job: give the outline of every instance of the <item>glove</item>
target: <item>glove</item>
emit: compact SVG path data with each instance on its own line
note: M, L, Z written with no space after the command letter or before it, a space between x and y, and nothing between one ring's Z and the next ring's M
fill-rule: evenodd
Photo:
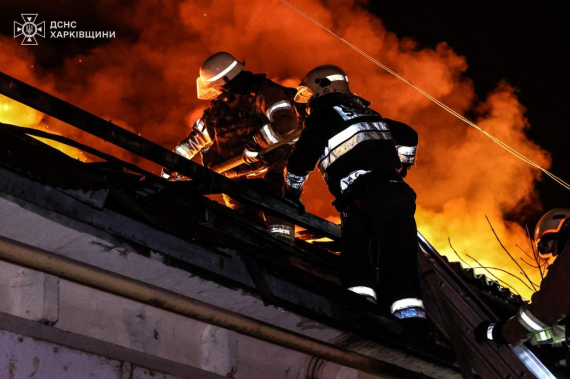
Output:
M245 148L243 152L243 160L245 163L250 165L255 163L261 160L260 158L259 151L257 148L248 144Z
M474 330L474 334L476 341L480 343L488 341L493 341L500 345L509 343L505 339L502 334L502 329L505 324L504 321L497 323L493 323L490 321L484 321L477 326Z

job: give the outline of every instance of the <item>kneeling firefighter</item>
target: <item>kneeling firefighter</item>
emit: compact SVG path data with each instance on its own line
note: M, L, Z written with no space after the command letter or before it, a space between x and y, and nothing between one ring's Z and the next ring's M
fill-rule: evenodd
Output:
M244 70L244 62L237 61L230 53L220 52L209 57L200 68L200 75L197 81L198 99L210 100L209 107L204 112L202 117L195 122L188 136L181 141L174 149L176 153L190 160L197 154L201 153L204 166L211 168L238 156L243 155L242 164L223 173L223 175L238 180L256 178L263 178L275 192L282 195L283 175L287 158L293 146L284 142L299 129L298 116L292 100L294 90L283 87L266 78L266 74L254 74ZM293 225L268 215L265 222L271 234L290 242L294 241L294 229ZM257 222L263 222L264 214L223 194L228 206L241 212ZM173 181L180 179L177 174L164 169L163 177ZM272 150L270 148L277 144L281 146ZM267 149L271 151L266 154L260 154Z
M286 197L298 203L300 211L304 209L300 199L305 182L317 164L335 200L334 204L341 214L342 222L341 272L343 285L350 290L365 296L372 301L388 308L395 317L407 320L412 324L424 325L425 314L417 268L418 251L416 222L414 218L416 194L403 179L414 164L418 137L417 133L408 125L384 118L377 112L369 108L369 102L351 93L347 76L341 68L331 65L324 65L311 70L299 85L295 101L307 104L309 115L305 121L303 131L287 164L286 179Z
M570 208L557 208L546 213L539 221L535 230L534 239L539 255L544 258L556 257L554 263L549 266L547 274L542 281L539 290L532 295L530 304L521 308L517 314L509 319L494 323L487 321L480 324L475 331L476 338L481 342L490 340L502 344L517 346L530 339L532 344L562 344L567 349L570 333L567 327L570 323Z

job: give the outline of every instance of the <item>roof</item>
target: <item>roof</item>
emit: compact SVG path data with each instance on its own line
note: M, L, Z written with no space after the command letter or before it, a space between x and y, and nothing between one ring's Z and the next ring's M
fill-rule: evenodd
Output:
M260 298L267 306L272 305L351 335L350 345L366 342L390 348L401 356L411 356L426 367L434 364L446 372L457 369L455 352L461 355L443 320L450 311L454 314L461 329L461 344L469 344L469 352L489 359L469 360L477 370L488 377L504 377L505 373L526 371L512 351L496 355L496 347L473 344L472 328L484 318L514 314L521 300L495 282L447 261L420 235L420 249L431 265L422 275L437 274L441 286L446 285L445 304L426 288L425 301L428 313L435 325L430 342L416 340L399 321L362 298L342 288L338 279L338 256L319 246L298 239L292 246L270 235L264 228L204 196L215 193L228 193L257 207L323 235L338 238L340 228L312 215L298 216L284 200L257 190L248 183L232 182L192 162L182 159L163 148L36 89L0 73L0 92L127 149L145 158L196 179L185 183L170 183L141 169L91 149L90 153L103 157L107 162L81 163L28 136L36 131L0 125L0 196L57 223L61 223L130 246L140 255L158 255L164 264L184 270L207 281Z
M239 214L200 194L195 194L184 185L180 188L155 177L145 178L124 172L121 168L105 163L82 163L26 135L5 132L0 127L0 197L33 209L53 221L78 229L92 228L89 233L94 235L103 232L126 246L137 246L136 252L142 255L158 254L165 264L184 270L205 280L258 297L267 305L273 305L352 335L351 344L367 342L400 350L403 356L415 356L417 361L454 371L454 354L445 343L422 343L414 340L399 323L388 314L384 314L364 299L340 287L338 277L338 256L300 240L293 247L271 235L264 228L246 220Z

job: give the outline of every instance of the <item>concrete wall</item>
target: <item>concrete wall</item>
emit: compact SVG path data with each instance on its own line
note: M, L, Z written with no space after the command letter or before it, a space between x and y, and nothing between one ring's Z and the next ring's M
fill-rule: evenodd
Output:
M73 379L94 378L117 379L181 379L179 377L136 366L129 363L111 359L73 349L60 345L5 331L0 331L0 377L8 379L27 379L31 378L46 379Z
M164 378L170 378L169 373L193 372L180 377L196 379L205 372L220 377L252 379L284 379L313 377L337 379L369 378L368 375L302 354L229 331L41 273L0 261L0 312L34 322L51 329L89 338L89 345L108 344L108 348L85 349L80 342L70 342L73 348L58 347L41 339L27 339L26 328L16 326L0 335L0 377L12 379L30 377L37 365L36 378L123 378L126 366L135 367L127 378L147 378L144 362L157 360L155 367L163 367ZM0 235L127 276L324 341L332 341L342 336L342 332L316 322L262 303L259 299L240 290L231 289L162 263L160 254L151 253L150 258L137 253L135 248L110 236L102 238L100 232L90 232L89 227L71 228L41 216L11 201L0 197ZM368 353L404 367L422 367L422 372L444 378L458 377L455 373L402 354L375 344L372 348L364 348ZM132 360L127 351L137 352ZM144 364L132 365L136 358ZM99 352L94 354L84 350Z

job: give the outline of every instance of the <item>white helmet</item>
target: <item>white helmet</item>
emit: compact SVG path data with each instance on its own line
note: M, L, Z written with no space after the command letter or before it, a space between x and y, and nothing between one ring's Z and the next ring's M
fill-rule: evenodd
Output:
M566 221L570 220L570 209L566 208L557 208L548 212L539 220L535 229L534 240L538 251L541 256L547 256L551 254L556 255L560 252L558 250L565 248L563 246L557 246L558 237Z
M308 73L297 88L297 93L294 100L299 103L306 103L313 97L319 97L326 94L335 92L350 93L348 82L348 78L345 73L340 67L332 65L323 65L315 68Z
M232 55L226 52L218 52L209 57L202 65L200 69L200 75L197 79L197 90L199 99L206 100L215 99L221 92L219 88L227 83L237 76L243 69L245 63L237 61Z

